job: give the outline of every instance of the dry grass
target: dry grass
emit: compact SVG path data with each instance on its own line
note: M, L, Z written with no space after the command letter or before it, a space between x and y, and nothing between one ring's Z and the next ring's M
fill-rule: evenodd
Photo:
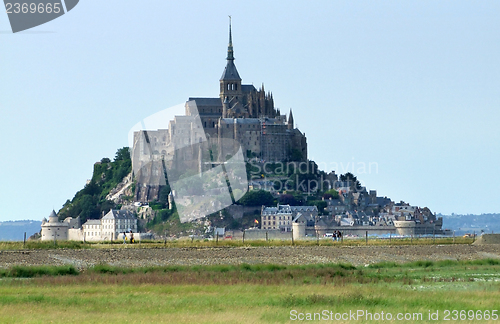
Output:
M368 242L363 238L349 238L345 239L341 242L335 242L330 239L326 239L322 238L318 240L314 238L292 242L291 240L245 240L244 244L241 240L221 240L217 241L209 240L195 240L151 241L138 242L134 244L125 244L121 241L111 242L81 242L65 241L51 242L31 241L23 245L23 242L0 242L0 250L47 249L107 249L111 248L116 249L147 248L167 248L171 247L180 248L221 247L246 247L279 246L288 246L292 245L299 246L368 246L428 245L471 244L475 241L473 238L456 237L455 239L451 238L435 238L430 237L420 238L416 237L412 238L404 238L382 239L369 237Z
M426 315L430 311L440 310L441 316L444 309L498 309L500 297L499 283L492 284L469 282L459 286L455 283L435 283L419 285L427 289L416 290L411 286L399 282L360 284L355 283L339 286L327 284L275 285L245 284L227 285L182 285L90 282L59 285L41 285L29 282L14 285L0 284L0 323L286 323L290 322L290 310L294 309L300 312L320 312L324 310L330 310L334 312L347 312L361 309L373 312L420 312ZM481 323L492 323L495 321L481 321ZM436 323L447 323L441 320Z

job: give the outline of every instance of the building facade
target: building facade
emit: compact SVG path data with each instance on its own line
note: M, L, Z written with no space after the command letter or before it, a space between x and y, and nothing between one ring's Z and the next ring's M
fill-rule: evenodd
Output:
M111 241L123 238L119 235L124 232L129 233L131 230L134 234L138 231L137 224L137 219L132 212L124 210L114 210L112 209L104 216L99 220L87 220L82 227L84 239L87 241Z
M302 219L304 219L307 225L313 224L318 214L318 210L316 206L301 206L279 205L279 204L275 207L268 207L262 206L261 215L261 229L274 230L280 230L286 232L292 232L292 222L298 215L302 215Z
M252 85L242 84L242 80L235 65L231 29L230 25L226 67L219 81L220 87L219 97L215 98L190 97L185 104L185 115L176 117L168 123L168 128L139 131L134 134L132 157L134 175L137 180L135 199L143 202L158 199L160 187L164 184L165 170L173 166L180 171L184 168L201 172L209 168L211 162L224 162L241 147L243 153L246 159L257 159L262 161L277 162L287 161L293 158L299 161L307 161L307 143L306 136L294 127L294 121L291 109L289 116L281 115L280 110L275 107L272 93L265 91L263 84L259 90ZM234 143L239 147L227 148L227 142ZM198 147L195 145L204 143Z

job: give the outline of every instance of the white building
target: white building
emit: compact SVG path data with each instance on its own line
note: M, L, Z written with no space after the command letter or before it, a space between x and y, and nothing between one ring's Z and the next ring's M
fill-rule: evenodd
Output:
M103 239L101 227L101 220L90 219L92 220L87 220L83 225L83 231L84 239L87 241L102 241Z
M124 210L114 210L112 209L103 217L99 220L88 220L83 226L83 233L85 241L110 241L123 238L119 233L128 232L137 233L137 219L132 212Z
M135 233L138 231L137 224L137 219L132 212L125 210L115 210L111 209L101 220L103 236L110 238L113 240L121 238L120 233L133 231L131 232Z
M276 207L262 207L261 216L261 229L278 229L289 232L292 228L292 211L291 206L287 205L279 205Z
M303 215L307 222L307 226L314 226L314 221L318 214L318 210L316 206L301 206L279 205L278 203L277 207L268 207L262 206L261 215L261 229L278 229L282 231L288 232L292 231L292 222L295 217L299 214Z

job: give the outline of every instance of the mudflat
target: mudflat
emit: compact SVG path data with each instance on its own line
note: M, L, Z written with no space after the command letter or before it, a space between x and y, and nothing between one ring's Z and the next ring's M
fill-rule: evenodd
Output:
M455 244L453 245L406 245L384 246L281 246L259 247L203 247L181 248L172 247L162 248L150 248L137 246L126 248L64 249L44 250L28 250L0 251L0 267L7 268L17 265L72 265L79 269L83 269L100 264L128 267L162 266L169 265L194 265L239 264L245 263L252 264L288 264L347 263L357 266L387 261L401 263L422 260L455 260L500 259L500 244L482 245Z

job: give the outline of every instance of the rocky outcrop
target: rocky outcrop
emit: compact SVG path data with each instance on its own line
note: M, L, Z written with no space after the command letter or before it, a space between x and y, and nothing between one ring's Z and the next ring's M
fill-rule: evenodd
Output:
M106 199L112 201L116 204L123 204L127 202L126 197L131 197L133 196L132 187L133 181L132 172L130 172L117 186L110 191L110 192L106 197Z

